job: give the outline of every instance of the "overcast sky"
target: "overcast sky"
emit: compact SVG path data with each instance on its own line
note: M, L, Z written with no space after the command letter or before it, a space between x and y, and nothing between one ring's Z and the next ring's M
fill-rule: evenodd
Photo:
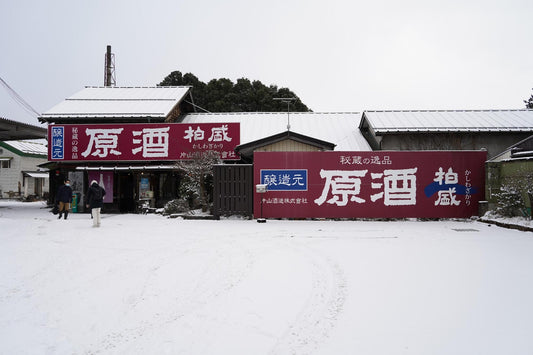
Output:
M0 76L40 114L87 86L103 86L105 50L110 44L115 57L117 86L155 86L172 71L191 72L204 82L223 77L235 80L242 77L290 88L315 112L402 109L513 109L525 107L523 101L533 95L533 0L474 1L470 0L367 0L268 0L154 0L146 1L124 0L22 0L18 1L0 0ZM0 117L38 125L37 119L19 107L0 85Z

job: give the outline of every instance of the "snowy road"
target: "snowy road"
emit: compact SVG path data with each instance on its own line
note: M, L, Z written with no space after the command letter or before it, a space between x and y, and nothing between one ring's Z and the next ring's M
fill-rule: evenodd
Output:
M533 233L508 230L475 222L449 221L443 222L269 221L265 224L244 220L201 221L175 220L153 215L104 215L101 228L93 229L88 214L73 214L69 220L57 220L37 203L0 202L0 354L456 354L529 354L533 346Z

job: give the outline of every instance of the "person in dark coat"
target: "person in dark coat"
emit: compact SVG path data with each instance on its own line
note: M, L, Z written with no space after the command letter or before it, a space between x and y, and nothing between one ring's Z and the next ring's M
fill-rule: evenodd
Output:
M70 182L67 178L64 185L60 186L57 192L55 201L59 208L59 214L58 218L59 220L64 212L64 219L66 220L68 216L69 209L72 202L72 189L70 186Z
M100 186L98 184L96 180L93 180L87 194L87 207L91 209L91 212L93 220L93 227L100 227L101 217L101 209L103 206L103 199L106 193L104 189Z

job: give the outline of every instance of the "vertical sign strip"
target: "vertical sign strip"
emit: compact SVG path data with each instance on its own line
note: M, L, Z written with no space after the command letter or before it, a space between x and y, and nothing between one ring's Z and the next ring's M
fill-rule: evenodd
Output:
M51 159L64 160L64 126L53 126L51 129Z

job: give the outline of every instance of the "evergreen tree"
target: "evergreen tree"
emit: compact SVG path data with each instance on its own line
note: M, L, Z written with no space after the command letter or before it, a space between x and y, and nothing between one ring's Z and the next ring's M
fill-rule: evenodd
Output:
M496 214L501 216L508 217L520 216L525 209L525 206L521 194L517 188L512 185L503 185L501 188L499 193L494 193L497 198L497 202L495 210Z
M531 109L533 109L533 95L531 95L531 96L528 100L524 100L525 105L526 103L526 108Z
M290 110L294 112L307 112L311 111L292 91L287 88L279 88L274 85L267 86L259 81L251 81L246 78L237 79L235 84L228 78L213 79L206 84L190 73L183 74L179 71L174 71L167 76L158 86L192 86L192 93L195 105L211 112L282 112L287 110L287 104L273 98L297 98L290 105Z

